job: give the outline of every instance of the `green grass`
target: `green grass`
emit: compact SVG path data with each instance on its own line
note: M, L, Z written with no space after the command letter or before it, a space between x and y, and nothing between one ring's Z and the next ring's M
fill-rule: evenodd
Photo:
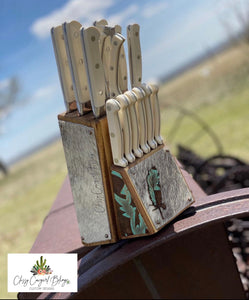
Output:
M201 130L199 123L195 121L191 117L182 115L179 119L179 111L178 107L186 109L197 115L208 125L218 138L223 147L225 154L237 156L249 162L248 148L249 143L249 64L243 53L243 49L239 48L232 48L216 57L214 61L210 60L166 84L161 87L160 96L160 101L162 109L162 134L175 155L177 152L177 145L180 144L192 149L200 155L206 157L217 153L217 147L213 140L205 130ZM204 78L200 75L202 70L212 66L212 71L209 76ZM171 135L171 130L178 119L179 129L176 134Z
M0 255L1 259L0 278L1 283L0 298L15 298L17 294L7 293L7 253L28 253L42 225L42 223L50 208L55 198L66 175L66 168L63 151L61 143L58 142L27 159L13 168L8 177L4 178L0 181L1 196L0 201L0 226L1 230L0 239Z
M159 96L161 105L162 123L162 133L166 142L175 154L177 144L182 144L192 149L200 155L205 157L217 153L217 149L209 135L204 131L200 131L200 125L187 116L178 120L181 126L175 136L169 136L170 130L179 113L174 107L177 106L194 112L210 126L220 140L224 149L224 153L234 155L249 161L248 151L249 147L249 66L247 49L240 47L235 47L215 56L202 64L161 86ZM13 298L17 295L7 293L7 253L27 253L30 249L55 198L67 173L63 150L61 143L57 142L26 159L12 168L8 176L0 179L0 226L1 230L0 237L0 259L1 263L0 274L0 298ZM197 139L193 140L194 135L198 135Z

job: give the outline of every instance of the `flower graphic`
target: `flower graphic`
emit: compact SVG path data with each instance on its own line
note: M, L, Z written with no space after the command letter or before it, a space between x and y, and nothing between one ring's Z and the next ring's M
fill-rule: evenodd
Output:
M37 260L35 265L32 267L31 272L32 273L34 274L32 275L43 275L52 274L53 271L51 270L50 266L46 265L46 260L47 259L43 260L43 256L40 257L40 262Z

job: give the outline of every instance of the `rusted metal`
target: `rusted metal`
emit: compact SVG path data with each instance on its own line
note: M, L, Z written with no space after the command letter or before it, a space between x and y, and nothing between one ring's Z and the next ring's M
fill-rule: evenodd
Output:
M174 256L182 261L180 249L184 249L187 242L192 240L188 247L192 247L193 255L193 261L198 258L198 252L203 243L200 239L209 227L223 226L223 221L236 217L245 217L249 215L249 188L206 196L189 174L184 171L184 176L196 199L195 206L187 210L177 219L153 236L126 241L116 244L94 247L82 247L80 233L79 233L68 179L66 180L50 212L45 220L42 228L30 252L75 252L79 254L79 259L83 257L79 267L79 291L76 295L48 294L31 295L36 298L57 298L84 297L91 298L90 290L101 291L101 287L106 289L103 295L118 297L118 293L122 292L122 278L126 278L128 287L132 281L137 283L137 289L130 291L123 291L123 295L132 298L139 298L142 294L143 298L152 298L151 289L147 287L143 278L134 261L150 252L154 252L162 246L162 253L167 250L169 243L176 243L177 247L170 247L171 251L167 255L167 260ZM215 251L220 253L221 257L227 257L230 267L230 272L235 274L233 278L239 278L232 253L225 244L225 238L217 238L213 229L213 236L206 240L206 255L214 255L214 244L213 239L218 243ZM206 286L206 291L203 290L204 285L192 282L198 295L212 295L216 297L214 288L212 293L212 286L210 281ZM202 256L204 260L197 263L199 270L210 273L208 277L211 281L212 270L207 271L202 263L207 259ZM170 270L176 273L175 281L181 273L181 267L175 259L176 265ZM141 261L150 279L155 275L150 272L152 262L147 264ZM22 293L18 295L20 299L26 299L30 296ZM237 298L244 297L239 291L242 287L237 287ZM110 279L115 280L118 284L112 287ZM225 275L229 271L224 264ZM102 285L104 281L109 282L108 286ZM166 294L167 287L165 282L164 288ZM213 269L215 281L216 270ZM236 280L236 287L240 284ZM223 244L218 244L221 239ZM160 264L156 263L159 270ZM185 283L181 283L182 289ZM186 283L186 290L189 285ZM162 297L161 292L157 293ZM230 263L233 259L234 264ZM199 237L196 236L199 231ZM203 278L207 278L206 274Z

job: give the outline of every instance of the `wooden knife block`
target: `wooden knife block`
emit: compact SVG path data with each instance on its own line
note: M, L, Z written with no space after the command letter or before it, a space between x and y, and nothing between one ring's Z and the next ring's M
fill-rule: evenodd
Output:
M112 157L108 127L106 116L95 119L92 113L80 116L75 112L60 114L58 118L73 197L83 245L90 246L111 243L124 239L154 234L167 224L193 203L194 199L174 158L163 144L124 168L112 165Z

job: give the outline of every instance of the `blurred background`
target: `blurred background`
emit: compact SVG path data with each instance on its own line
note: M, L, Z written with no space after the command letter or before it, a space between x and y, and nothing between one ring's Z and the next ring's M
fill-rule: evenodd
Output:
M233 166L248 166L249 153L249 0L208 0L204 1L192 0L159 1L147 0L98 0L92 1L80 0L45 0L41 1L23 0L0 0L0 7L0 201L0 258L1 262L0 279L0 298L16 297L7 292L7 253L17 253L29 251L56 196L64 180L67 173L57 120L57 115L65 110L50 34L51 27L59 25L66 21L78 20L84 26L91 26L93 21L105 18L111 25L120 24L126 37L126 25L139 22L143 65L143 82L156 82L160 84L159 96L162 120L162 134L166 143L175 155L180 159L208 193L239 187L249 186L247 168L238 174L243 178L238 184L235 179L237 173L224 179L225 172ZM215 185L211 178L217 179Z

